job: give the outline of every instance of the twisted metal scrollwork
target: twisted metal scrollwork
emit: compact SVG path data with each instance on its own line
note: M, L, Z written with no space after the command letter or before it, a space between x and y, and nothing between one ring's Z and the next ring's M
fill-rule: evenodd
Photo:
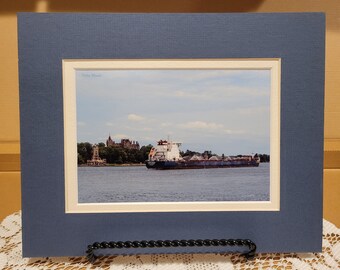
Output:
M160 248L165 247L169 248L174 247L196 247L223 246L235 246L239 247L246 246L249 250L243 254L247 259L251 259L255 256L256 248L255 243L248 239L207 239L203 240L199 239L197 240L156 240L145 241L147 240L139 241L121 241L113 242L115 241L107 242L96 242L91 245L87 247L86 255L89 261L93 263L98 257L93 253L99 249L118 249L141 248Z

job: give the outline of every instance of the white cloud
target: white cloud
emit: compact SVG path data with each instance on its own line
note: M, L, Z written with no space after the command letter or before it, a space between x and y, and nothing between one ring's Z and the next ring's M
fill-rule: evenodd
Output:
M262 139L263 145L268 145L269 127L270 71L236 70L190 70L186 71L150 70L113 70L102 72L102 77L89 79L80 75L77 79L77 88L80 92L78 106L78 120L83 122L78 124L80 141L98 142L98 137L106 137L107 132L118 133L113 138L118 142L123 138L139 140L141 144L154 143L161 138L165 139L170 133L173 140L193 143L202 144L201 138L207 137L211 139L209 143L223 147L233 147L236 153L243 145L239 145L240 138L250 141L255 137ZM252 135L260 132L264 134L266 138L262 135Z
M243 130L236 130L224 129L223 132L224 134L233 135L237 134L238 135L244 134L247 133Z
M155 94L159 96L169 97L173 97L181 99L192 99L204 101L211 101L215 100L235 98L252 97L269 97L270 93L269 89L257 87L245 87L241 86L224 84L219 82L215 82L207 85L202 84L198 85L187 86L186 90L177 90L173 91L170 89L165 91L166 87L162 87L164 91L159 91Z
M238 110L238 112L242 115L246 115L265 114L269 114L270 112L270 110L269 105L267 106L261 106L257 107L243 108Z
M161 123L161 127L169 127L173 125L172 123L168 122L163 122L165 123Z
M175 91L175 96L178 97L183 97L187 95L188 94L182 91Z
M212 129L214 130L223 128L223 125L221 124L216 123L212 122L196 121L192 121L194 122L189 122L182 124L180 124L180 127L187 129L206 129L210 130Z
M211 95L209 95L209 90L207 89L200 89L200 91L197 90L199 90L197 87L196 91L184 91L178 90L174 92L171 91L165 92L162 94L165 96L180 98L199 99L205 100L211 98Z
M245 134L245 130L234 130L225 128L223 124L212 122L196 121L192 121L194 122L190 122L184 123L179 125L180 128L197 131L203 131L209 133L217 133L220 135Z
M136 131L151 131L154 129L150 127L137 127L125 126L124 128L129 130Z
M129 114L128 117L127 117L129 121L139 122L144 120L145 118L142 116L135 114Z
M119 134L115 134L112 136L111 137L116 140L124 139L128 138L129 139L134 139L130 136L125 134L121 134L117 133Z
M78 124L76 125L81 126L86 126L86 123L81 121L80 121L76 123Z

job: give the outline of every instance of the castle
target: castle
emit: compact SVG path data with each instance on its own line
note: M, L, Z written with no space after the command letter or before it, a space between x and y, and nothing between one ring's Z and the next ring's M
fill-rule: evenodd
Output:
M112 140L111 136L109 135L108 139L106 141L106 146L108 147L112 146L113 147L121 147L127 149L134 149L139 150L140 148L138 141L132 141L128 139L121 139L121 141L120 143L116 143L116 142Z

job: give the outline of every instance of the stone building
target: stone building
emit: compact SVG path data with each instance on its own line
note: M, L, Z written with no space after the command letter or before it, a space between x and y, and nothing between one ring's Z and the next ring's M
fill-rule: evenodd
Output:
M140 146L139 148L139 143L136 141L131 141L128 139L122 139L120 145L123 148L130 149L134 149L139 150Z
M112 139L110 135L109 135L108 139L106 141L106 145L107 147L111 146L115 146L115 143Z
M106 146L109 147L109 146L116 147L121 147L127 149L134 149L139 150L140 148L138 141L132 141L129 139L121 139L121 141L120 143L116 143L116 142L112 140L111 136L110 135L106 141Z
M92 158L91 160L87 160L87 165L90 166L105 166L106 164L106 159L101 159L99 155L99 146L95 144L94 146L93 144L93 153Z

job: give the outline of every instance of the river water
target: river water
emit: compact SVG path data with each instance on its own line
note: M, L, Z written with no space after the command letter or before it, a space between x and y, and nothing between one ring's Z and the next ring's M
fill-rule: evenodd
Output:
M78 185L79 203L130 202L170 202L205 201L269 201L269 163L261 163L259 167L225 168L203 169L175 170L154 170L141 166L103 167L78 167Z

